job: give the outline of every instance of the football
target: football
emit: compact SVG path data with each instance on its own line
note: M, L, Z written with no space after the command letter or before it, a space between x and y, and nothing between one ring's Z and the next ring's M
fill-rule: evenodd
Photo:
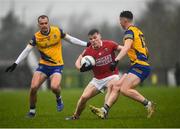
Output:
M90 65L94 66L95 64L95 60L92 56L86 55L88 56L84 56L81 60L81 66L85 63L86 63L86 67Z

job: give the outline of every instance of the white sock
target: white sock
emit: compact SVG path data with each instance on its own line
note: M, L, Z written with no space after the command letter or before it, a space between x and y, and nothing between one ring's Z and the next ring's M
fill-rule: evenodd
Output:
M103 107L101 108L105 114L107 113L106 109Z
M146 106L147 108L151 106L152 106L152 104L150 100Z
M35 112L35 109L30 109L30 112L35 114L36 110Z

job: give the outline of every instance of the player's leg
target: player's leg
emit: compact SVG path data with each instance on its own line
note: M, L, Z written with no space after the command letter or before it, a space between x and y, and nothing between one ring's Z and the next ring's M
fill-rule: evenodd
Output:
M107 91L105 97L104 103L105 105L112 91L113 85L112 83L109 83L107 87ZM112 82L112 81L111 80L111 82Z
M95 106L91 105L89 106L91 111L96 115L102 119L105 119L107 117L109 109L109 107L106 103L111 93L113 85L115 82L116 81L118 80L113 79L109 81L106 86L107 88L107 92L106 92L104 104L102 108L98 108Z
M109 112L110 106L108 104L108 100L111 96L112 92L112 90L115 84L119 82L119 80L115 79L110 80L107 84L107 92L105 96L104 108L108 110Z
M143 102L145 98L144 96L143 96L133 88L137 88L135 87L141 82L140 78L135 75L131 73L128 73L128 74L123 83L122 82L121 91L122 94L131 98L139 102Z
M61 82L62 76L63 65L59 66L49 66L47 67L48 71L47 73L50 78L50 86L52 91L55 95L56 96L57 108L58 111L62 111L64 107L64 105L60 94L61 88L61 84L60 86Z
M127 75L126 73L124 74L123 74L121 78L113 84L113 86L111 90L111 93L108 98L106 102L106 103L109 107L113 107L112 106L117 100L119 96L120 92L120 88Z
M51 75L50 80L50 84L52 92L55 94L56 98L57 105L57 109L58 111L62 111L64 107L64 105L62 99L60 95L61 88L60 84L61 84L62 75L59 73L55 73Z
M33 76L31 83L30 94L30 110L28 114L29 117L33 117L35 114L35 110L37 98L37 92L42 83L44 82L47 77L44 73L37 71L36 71Z
M118 80L114 79L110 80L107 84L108 89L107 90L108 95L106 95L106 97L105 102L103 107L99 108L98 108L94 106L91 107L92 112L98 116L99 117L103 119L107 118L108 113L111 107L117 100L119 95L120 87L123 81L127 74L125 74ZM117 92L114 92L115 91Z
M77 103L77 105L73 116L71 117L67 117L66 120L79 119L80 116L86 105L86 102L91 98L95 96L99 93L100 93L97 88L93 85L92 84L88 84L86 88L84 90L82 94Z
M123 82L122 86L121 87L121 93L126 96L137 101L141 103L146 107L147 107L148 112L148 116L147 116L148 118L151 117L152 113L153 115L154 109L154 104L150 101L147 99L136 90L135 89L141 81L141 79L136 75L132 73L128 73L127 77L126 78Z

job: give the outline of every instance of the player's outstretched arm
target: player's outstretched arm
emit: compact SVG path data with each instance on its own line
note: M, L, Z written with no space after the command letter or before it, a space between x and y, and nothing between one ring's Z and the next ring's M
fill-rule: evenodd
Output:
M10 66L6 68L5 72L10 72L14 71L17 66L19 63L20 62L24 59L25 59L32 49L34 47L32 45L28 44L24 50L22 52L14 63Z
M123 46L122 45L118 45L117 50L119 51L123 49Z
M129 49L130 49L133 42L134 41L130 39L126 39L124 44L126 44L124 46L118 45L118 46L117 50L121 50L115 59L115 61L111 63L110 68L111 71L114 71L118 64L118 61L122 59L127 53Z
M133 40L131 39L126 39L124 45L119 53L115 59L115 61L118 61L122 59L127 53L131 47L133 43Z
M65 34L67 35L63 38L70 43L77 45L84 46L85 47L89 44L87 42L83 41L72 36L68 34Z

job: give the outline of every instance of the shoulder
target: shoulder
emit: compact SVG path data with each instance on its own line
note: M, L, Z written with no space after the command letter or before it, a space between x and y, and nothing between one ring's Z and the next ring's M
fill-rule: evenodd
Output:
M50 26L50 31L53 32L60 32L60 28L57 26Z
M134 37L134 36L136 32L134 26L132 26L128 28L124 33L124 40L128 39L132 39L133 41Z
M140 28L136 26L131 26L131 28L130 26L128 30L132 31L134 33L138 32L142 32Z
M103 45L108 46L112 46L117 45L119 44L112 40L101 40L103 41Z
M59 26L50 26L51 29L59 30Z
M84 55L88 55L92 53L92 47L90 46L84 49Z
M40 36L42 34L40 33L42 32L38 31L34 33L35 38L36 36Z
M127 34L134 35L134 30L133 29L129 29L125 31L124 34L125 35L129 35Z

